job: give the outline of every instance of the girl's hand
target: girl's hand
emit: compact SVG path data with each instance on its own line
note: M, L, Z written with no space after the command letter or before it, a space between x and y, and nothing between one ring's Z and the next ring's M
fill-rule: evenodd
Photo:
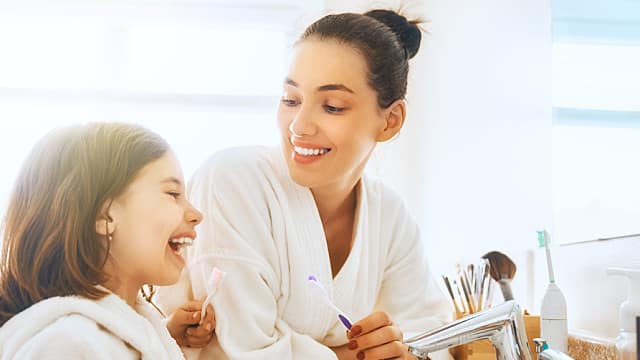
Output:
M376 312L353 324L351 330L347 332L347 336L350 341L346 347L355 353L355 358L359 360L368 359L407 359L416 360L417 358L408 353L408 347L403 342L403 335L401 330L393 325L392 321L388 314L384 312Z
M191 301L184 304L177 309L168 317L167 328L172 336L180 346L199 348L206 346L211 340L213 336L216 323L213 308L210 304L207 307L205 318L201 326L200 321L202 301Z

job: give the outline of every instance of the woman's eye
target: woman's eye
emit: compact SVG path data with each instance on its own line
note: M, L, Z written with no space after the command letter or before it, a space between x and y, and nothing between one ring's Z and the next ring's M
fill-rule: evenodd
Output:
M284 105L291 107L297 106L298 105L298 101L294 99L292 99L282 98L281 101Z
M344 112L345 108L341 107L337 107L326 104L323 106L326 112L333 114L339 114L343 112Z

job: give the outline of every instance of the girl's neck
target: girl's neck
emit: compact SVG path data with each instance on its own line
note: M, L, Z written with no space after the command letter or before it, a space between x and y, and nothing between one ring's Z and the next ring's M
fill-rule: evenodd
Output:
M131 281L127 281L117 276L112 276L107 282L102 285L124 300L129 306L134 307L137 297L141 285L139 286Z

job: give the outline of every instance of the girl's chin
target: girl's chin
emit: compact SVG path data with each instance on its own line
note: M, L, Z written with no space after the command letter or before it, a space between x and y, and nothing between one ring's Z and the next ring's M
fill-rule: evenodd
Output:
M180 276L181 272L176 272L171 274L167 274L161 278L156 279L153 284L153 285L162 286L170 286L176 284L180 278Z

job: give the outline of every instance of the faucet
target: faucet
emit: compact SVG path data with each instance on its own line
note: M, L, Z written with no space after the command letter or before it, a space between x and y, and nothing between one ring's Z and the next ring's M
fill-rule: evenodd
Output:
M533 340L536 348L536 352L538 355L537 360L575 360L566 354L549 348L545 340L541 338L534 338Z
M496 350L497 360L532 360L532 354L529 348L522 315L520 307L515 301L511 300L482 311L467 316L438 328L423 333L406 340L405 344L409 346L409 352L420 359L425 360L431 352L469 343L477 340L488 339L492 342Z

